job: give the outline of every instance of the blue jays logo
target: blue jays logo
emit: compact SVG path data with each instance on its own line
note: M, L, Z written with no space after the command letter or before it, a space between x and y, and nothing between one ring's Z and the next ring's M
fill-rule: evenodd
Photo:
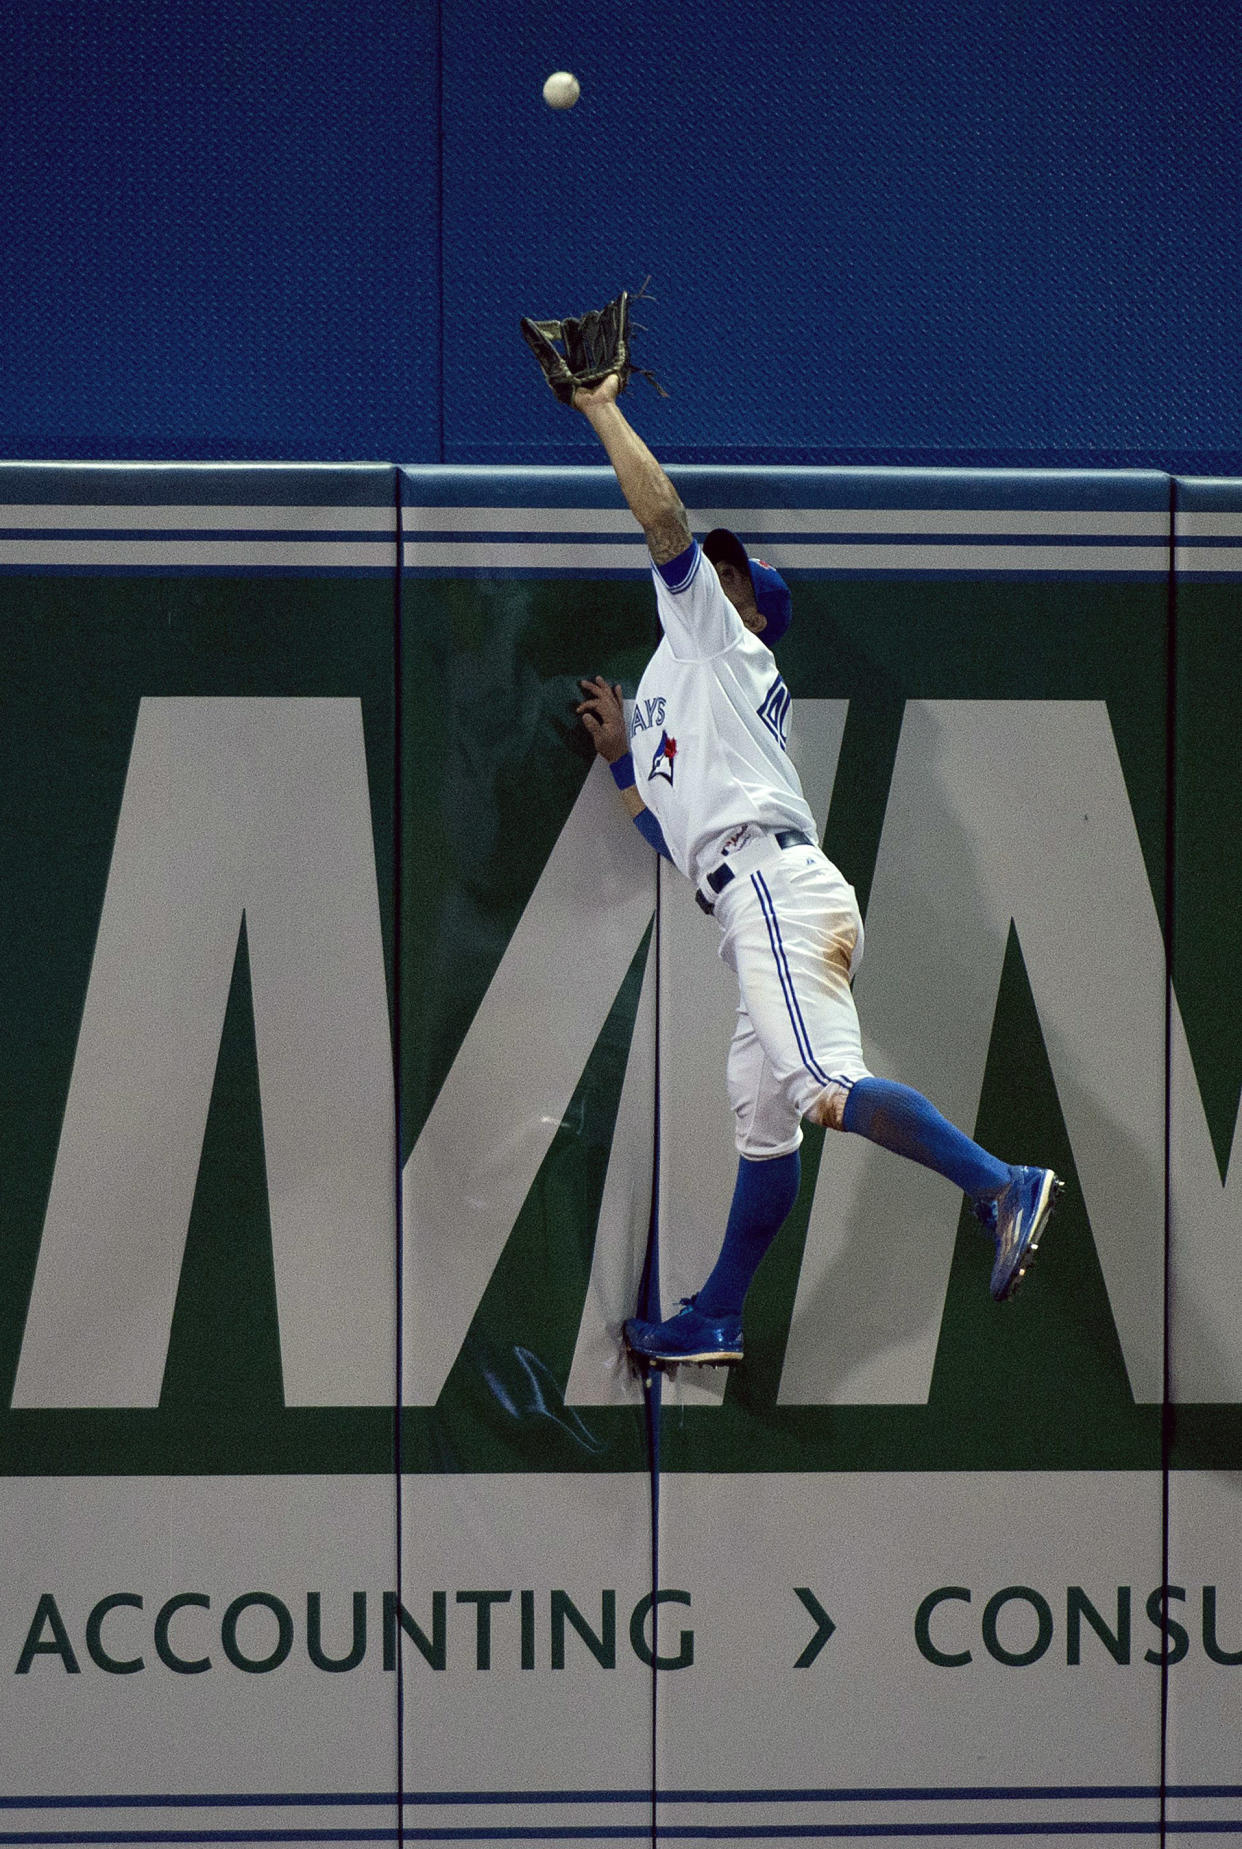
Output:
M648 781L658 776L665 779L672 785L674 774L674 766L677 750L676 742L664 730L654 755Z

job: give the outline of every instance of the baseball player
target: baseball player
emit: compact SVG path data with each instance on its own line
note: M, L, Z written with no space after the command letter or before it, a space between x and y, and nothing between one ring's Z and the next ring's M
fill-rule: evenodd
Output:
M857 1134L934 1170L963 1190L996 1245L990 1292L998 1302L1013 1294L1033 1258L1062 1185L1051 1169L1003 1164L948 1122L920 1092L867 1071L851 986L863 947L863 926L854 890L819 848L817 827L786 752L791 701L772 652L791 620L791 594L777 571L748 555L734 534L719 528L698 545L672 482L618 407L616 375L571 397L598 435L650 550L662 639L640 681L627 733L620 688L598 677L584 681L579 712L642 833L695 884L697 901L721 929L720 955L738 977L741 1007L726 1069L740 1164L720 1255L702 1288L666 1321L627 1320L623 1336L632 1355L646 1365L739 1363L743 1356L742 1307L751 1279L798 1195L803 1117L838 1132Z

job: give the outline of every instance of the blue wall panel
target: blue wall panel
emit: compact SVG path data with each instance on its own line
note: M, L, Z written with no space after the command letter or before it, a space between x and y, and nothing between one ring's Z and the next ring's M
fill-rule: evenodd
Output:
M158 0L21 0L0 12L0 215L5 227L5 261L0 273L0 454L13 458L352 459L434 450L439 424L434 328L438 311L434 0L340 7L329 0L179 0L171 7ZM432 368L418 356L413 331L432 327Z
M515 331L519 313L575 312L654 274L646 353L675 396L642 415L657 444L683 461L1049 463L1237 472L1242 415L1235 11L1223 1L1138 0L1123 9L1104 0L939 0L933 5L635 3L592 19L562 0L531 9L472 0L177 0L11 0L0 13L0 204L7 244L0 284L0 456L587 461L587 432L552 406ZM557 64L580 72L582 101L559 115L540 101L541 80Z
M810 0L723 10L700 0L667 11L644 1L587 33L578 8L554 0L493 59L478 55L489 10L483 0L453 0L445 44L446 460L586 460L589 433L538 408L537 380L518 383L509 323L516 307L538 316L580 311L602 293L656 276L646 352L676 396L642 422L683 460L924 460L1128 462L1231 440L1222 408L1200 390L1238 338L1227 279L1238 267L1238 226L1221 166L1237 136L1222 12L1210 5L1193 16L1154 0L1136 6L976 4L825 8ZM560 117L532 104L551 63L576 67L585 86L579 106ZM466 341L466 317L481 321L481 343Z

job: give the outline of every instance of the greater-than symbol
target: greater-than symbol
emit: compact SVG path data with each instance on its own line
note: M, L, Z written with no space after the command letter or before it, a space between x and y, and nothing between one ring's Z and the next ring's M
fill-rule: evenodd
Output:
M807 1668L811 1666L836 1629L835 1624L811 1590L805 1587L797 1587L793 1590L819 1628L796 1661L794 1667Z

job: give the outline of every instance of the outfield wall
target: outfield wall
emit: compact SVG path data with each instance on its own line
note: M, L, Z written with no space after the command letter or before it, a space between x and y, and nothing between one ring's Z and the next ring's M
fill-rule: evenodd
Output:
M858 887L868 938L856 991L872 1068L918 1085L1005 1159L1052 1162L1069 1185L1039 1270L1012 1306L989 1303L987 1246L947 1185L858 1141L807 1130L801 1196L747 1303L747 1365L729 1378L686 1368L647 1404L615 1341L650 1269L666 1308L699 1282L719 1236L735 1164L722 1069L734 1008L710 923L629 826L573 712L579 676L600 671L632 693L657 632L642 543L606 469L294 468L2 467L5 1239L0 1243L2 1842L693 1839L1228 1835L1240 1828L1242 1220L1231 1153L1242 1072L1237 945L1242 484L1135 473L676 470L697 530L726 522L790 576L798 617L780 656L796 704L791 746L830 853Z

